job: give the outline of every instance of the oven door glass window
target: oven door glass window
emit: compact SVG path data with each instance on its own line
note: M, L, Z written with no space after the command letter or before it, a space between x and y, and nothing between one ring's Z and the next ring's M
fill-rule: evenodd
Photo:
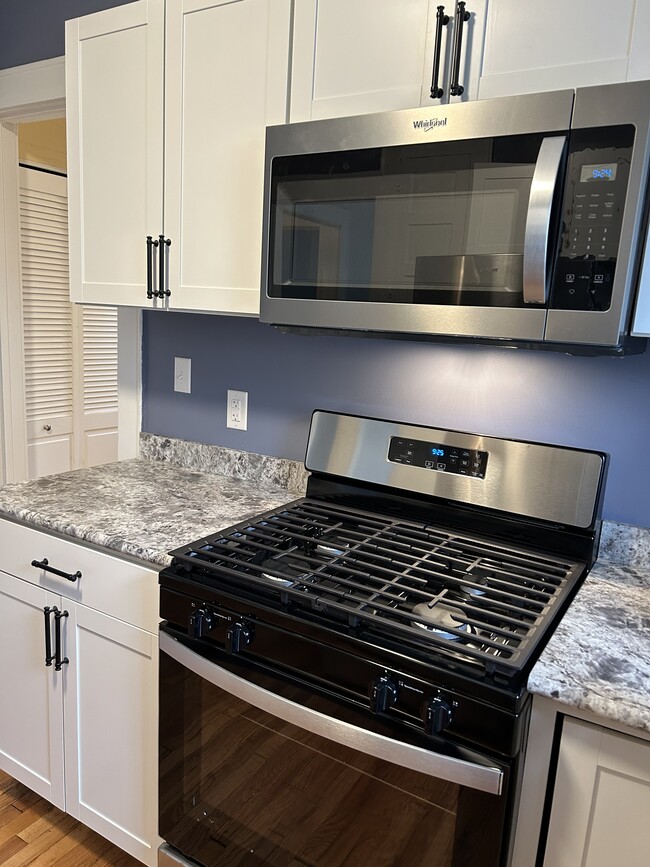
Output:
M361 867L402 864L431 865L434 852L436 867L449 867L459 855L459 846L475 845L476 861L462 861L467 864L496 865L499 859L505 797L477 792L382 760L307 731L232 695L161 652L160 732L160 835L173 847L207 867L246 865ZM341 717L341 706L298 685L252 671L237 660L237 675L255 679L258 685L295 703ZM463 809L470 809L475 821L459 821ZM351 719L358 724L367 716L350 709ZM478 842L466 829L458 840L460 826L479 832Z
M524 306L524 256L527 244L539 244L529 212L533 179L545 137L538 134L469 140L461 142L423 144L274 158L272 166L270 265L268 293L271 297L361 302L517 308Z

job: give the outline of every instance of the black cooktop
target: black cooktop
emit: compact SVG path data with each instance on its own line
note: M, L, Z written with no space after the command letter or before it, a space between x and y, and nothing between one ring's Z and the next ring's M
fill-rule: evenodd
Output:
M311 498L303 498L171 552L176 564L205 584L237 592L237 588L277 602L293 613L316 611L321 622L330 621L333 628L363 628L418 653L440 651L489 672L514 673L522 670L556 614L566 602L587 569L584 563L507 545L466 533Z

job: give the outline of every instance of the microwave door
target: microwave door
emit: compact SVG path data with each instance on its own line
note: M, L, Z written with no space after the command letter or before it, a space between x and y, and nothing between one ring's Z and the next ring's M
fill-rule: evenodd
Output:
M482 122L463 127L476 138L457 136L464 128L440 129L403 140L392 137L398 120L415 129L423 110L371 117L341 119L286 126L268 135L278 154L267 153L267 197L265 203L265 244L261 320L276 324L334 330L347 329L385 333L534 342L543 341L549 294L549 267L558 234L554 190L562 179L563 137L545 116L518 115L514 108L530 108L528 101L496 100L492 106L449 106L449 119L471 117ZM551 121L564 117L560 129L566 130L573 94L554 95ZM349 147L358 126L359 141L368 140L369 147Z

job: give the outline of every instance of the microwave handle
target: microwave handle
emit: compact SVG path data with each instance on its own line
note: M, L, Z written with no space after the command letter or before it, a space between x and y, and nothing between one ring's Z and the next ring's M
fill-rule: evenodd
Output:
M548 248L550 240L552 207L567 137L563 136L545 137L542 142L532 181L527 215L523 259L523 299L525 303L544 305L548 299L548 280L549 276L547 272Z
M199 677L245 702L282 720L312 733L379 759L470 788L497 795L502 793L504 772L482 756L480 763L438 753L376 733L296 703L241 678L198 654L162 630L159 637L159 647L161 651Z

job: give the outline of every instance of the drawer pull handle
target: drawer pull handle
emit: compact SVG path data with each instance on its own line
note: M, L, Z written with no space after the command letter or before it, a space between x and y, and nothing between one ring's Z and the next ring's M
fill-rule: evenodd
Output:
M68 657L61 658L61 618L69 616L69 612L65 610L63 611L55 611L55 671L61 671L63 665L69 663Z
M463 0L459 0L456 7L455 20L455 28L452 61L452 69L450 89L451 96L461 96L464 92L464 87L459 83L462 44L463 36L463 27L465 22L470 21L471 13L466 10L466 4Z
M430 99L440 99L444 94L444 90L439 84L440 60L441 52L442 28L448 25L449 21L449 16L444 14L444 6L441 5L437 7L434 53L432 72L432 79L430 91Z
M170 239L161 234L159 237L159 282L158 291L153 293L158 298L162 299L171 295L171 291L165 288L165 247L169 247L172 243Z
M74 582L82 577L81 571L77 571L76 573L67 573L49 565L49 562L47 558L43 558L41 561L35 560L30 561L32 566L53 574L64 578L69 581Z
M45 432L49 432L53 429L52 428L50 424L46 424L43 426L43 430L47 431Z
M51 608L47 606L43 608L45 620L45 666L50 667L56 655L52 654L51 644L51 629L50 614L55 613L59 610L55 607Z

